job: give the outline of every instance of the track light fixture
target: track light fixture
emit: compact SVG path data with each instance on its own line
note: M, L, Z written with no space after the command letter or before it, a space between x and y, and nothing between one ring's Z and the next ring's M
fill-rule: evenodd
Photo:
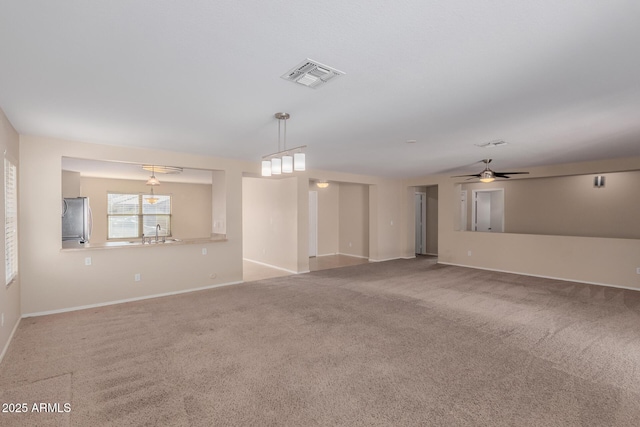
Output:
M287 149L286 132L286 121L290 118L290 114L281 112L273 114L278 121L278 152L263 156L262 161L261 176L266 177L276 175L293 173L295 171L306 171L306 160L304 150L307 146L301 146L289 149ZM281 123L284 122L284 137L282 146L283 148L281 151Z

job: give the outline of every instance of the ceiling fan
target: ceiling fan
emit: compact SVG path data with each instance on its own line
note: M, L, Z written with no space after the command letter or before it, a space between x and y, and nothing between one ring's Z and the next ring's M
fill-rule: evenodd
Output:
M494 171L489 168L489 164L493 159L483 159L482 162L485 163L485 169L481 172L477 174L461 175L452 177L472 177L468 179L470 179L474 177L479 178L481 182L488 183L493 181L497 178L510 178L509 174L510 175L521 174L529 174L529 172L498 172Z

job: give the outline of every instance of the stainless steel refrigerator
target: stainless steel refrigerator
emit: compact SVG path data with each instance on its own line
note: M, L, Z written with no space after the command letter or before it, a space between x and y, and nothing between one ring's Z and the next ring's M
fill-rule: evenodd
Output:
M62 206L62 241L77 241L80 243L88 243L90 239L92 226L92 216L88 197L79 197L77 198L64 198Z

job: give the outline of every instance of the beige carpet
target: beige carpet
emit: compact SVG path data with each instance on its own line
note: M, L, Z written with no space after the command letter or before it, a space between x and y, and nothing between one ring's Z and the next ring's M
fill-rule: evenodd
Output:
M52 402L71 403L71 413L0 414L0 425L130 426L134 425L187 426L262 425L275 426L396 426L411 425L450 426L640 426L640 292L629 291L439 265L425 258L363 265L219 288L207 291L38 318L23 319L0 370L0 402Z

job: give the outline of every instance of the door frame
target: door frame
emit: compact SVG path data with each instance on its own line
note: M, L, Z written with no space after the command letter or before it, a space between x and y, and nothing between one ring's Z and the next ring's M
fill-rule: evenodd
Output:
M476 197L477 193L501 192L502 196L503 205L502 209L501 222L501 231L498 232L504 232L505 226L504 200L504 188L489 188L485 189L479 189L481 190L473 189L472 192L472 230L477 232L476 205L477 201ZM488 232L494 232L493 230Z
M468 207L467 200L467 190L460 190L460 219L459 230L463 231L467 231L468 227L467 212Z
M318 191L309 191L309 240L308 257L316 257L318 254Z
M415 253L423 255L426 254L426 247L427 243L426 232L426 221L427 199L427 193L420 191L414 191L414 211L416 214L416 219L415 223L417 227L417 196L421 198L421 214L420 222L422 226L421 229L422 232L420 236L421 245L421 252L419 252L416 244ZM415 229L414 240L417 244L417 237L418 231L419 230Z

